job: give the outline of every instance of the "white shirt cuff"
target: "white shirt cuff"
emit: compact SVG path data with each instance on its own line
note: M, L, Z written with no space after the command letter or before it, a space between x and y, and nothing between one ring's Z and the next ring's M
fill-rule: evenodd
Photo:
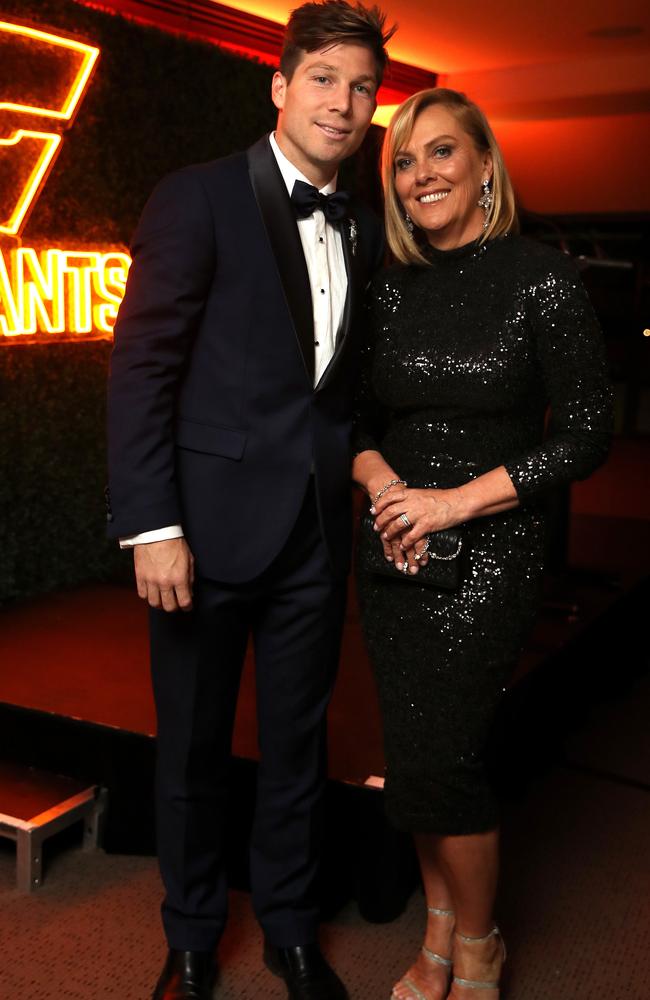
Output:
M182 537L184 533L181 525L173 525L162 528L152 530L132 535L123 537L119 539L120 548L127 549L139 544L145 544Z

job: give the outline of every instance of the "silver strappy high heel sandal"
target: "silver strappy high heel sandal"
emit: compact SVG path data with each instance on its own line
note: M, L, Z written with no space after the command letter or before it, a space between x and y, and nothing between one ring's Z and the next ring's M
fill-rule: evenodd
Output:
M424 956L428 961L444 967L447 971L448 979L451 977L452 959L440 955L423 945L421 951ZM401 981L410 991L417 1000L430 1000L409 978L403 978ZM454 917L454 911L435 907L427 907L427 912L437 916ZM395 998L394 991L391 998Z
M473 990L494 990L499 991L499 981L488 981L472 980L454 976L453 983L463 988ZM498 937L501 945L503 958L502 963L505 963L507 955L505 944L498 928L496 924L489 933L480 937L472 937L464 935L457 931L456 934L461 940L467 943L483 942L492 937Z

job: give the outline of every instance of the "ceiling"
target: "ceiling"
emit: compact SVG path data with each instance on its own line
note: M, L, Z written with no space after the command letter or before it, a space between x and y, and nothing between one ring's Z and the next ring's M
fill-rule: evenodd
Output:
M551 62L577 57L623 55L650 49L650 4L641 0L545 0L527 3L523 0L461 0L439 5L430 0L380 0L379 5L386 14L388 23L398 22L400 28L389 46L390 54L396 59L435 71L445 73ZM300 0L227 0L227 5L285 24L290 10L299 4ZM594 36L589 32L614 28L612 35ZM638 28L641 32L625 33L629 28Z

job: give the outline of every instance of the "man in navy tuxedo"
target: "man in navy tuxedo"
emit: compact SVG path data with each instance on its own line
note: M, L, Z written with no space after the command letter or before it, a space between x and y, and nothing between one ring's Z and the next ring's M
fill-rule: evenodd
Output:
M115 330L109 389L109 532L133 548L138 594L150 604L152 670L158 722L157 819L159 859L165 890L163 921L170 951L153 998L208 998L216 976L215 950L226 920L227 891L223 863L227 773L240 673L249 634L255 647L260 762L251 852L253 906L265 934L265 962L297 1000L338 1000L348 993L317 947L318 906L314 895L325 770L325 714L335 678L350 557L350 420L358 356L358 331L354 321L361 294L384 251L379 222L365 207L336 190L337 167L360 146L371 121L386 60L384 18L378 9L334 0L300 6L292 15L271 96L279 112L276 131L244 153L177 171L160 182L146 206L133 239L133 264Z

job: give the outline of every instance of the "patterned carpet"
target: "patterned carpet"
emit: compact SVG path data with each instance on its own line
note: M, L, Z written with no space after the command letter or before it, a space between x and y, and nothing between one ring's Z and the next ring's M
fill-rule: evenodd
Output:
M540 779L524 801L508 808L504 826L504 861L498 916L510 952L506 1000L648 1000L650 989L650 793L639 781L649 777L650 749L647 721L650 711L650 683L646 678L623 698L596 713L591 725L572 740L571 759L582 768L593 766L606 775L565 768ZM32 896L19 895L14 888L14 846L0 841L0 1000L148 1000L165 954L157 919L160 890L154 859L81 853L70 836L61 835L47 852L44 886ZM405 915L390 925L365 924L352 903L323 930L323 947L346 982L353 1000L388 1000L392 983L417 951L424 915L422 897L416 892ZM220 951L222 972L214 1000L274 1000L285 996L284 988L261 964L262 941L246 894L232 893L230 923Z

